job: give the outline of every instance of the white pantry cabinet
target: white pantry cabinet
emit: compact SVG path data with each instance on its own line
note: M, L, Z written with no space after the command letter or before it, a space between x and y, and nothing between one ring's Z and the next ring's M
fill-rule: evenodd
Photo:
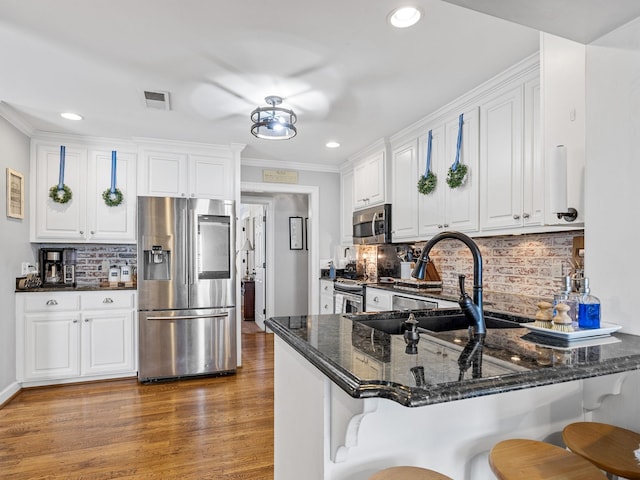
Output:
M30 242L97 243L135 243L136 239L136 153L113 146L117 152L116 187L123 193L123 201L119 206L108 207L101 194L111 186L111 149L90 146L67 144L65 155L64 182L72 191L72 199L64 204L54 202L49 196L49 189L59 183L60 159L60 146L64 141L56 143L33 140L32 145L31 170L34 174L31 181L30 204L31 211Z
M115 291L107 290L91 292L34 292L16 294L16 322L17 342L16 353L18 381L25 383L50 384L94 378L112 378L136 375L136 344L135 325L136 305L135 292L130 290Z
M354 206L355 210L385 203L386 199L385 188L385 183L386 179L385 172L386 167L385 148L381 148L358 161L354 163L353 172L354 177L353 184L353 190Z
M181 148L147 148L143 147L141 155L142 160L141 164L139 190L141 195L169 197L189 197L219 199L235 199L235 188L232 151L227 148L217 148L192 150L185 147Z

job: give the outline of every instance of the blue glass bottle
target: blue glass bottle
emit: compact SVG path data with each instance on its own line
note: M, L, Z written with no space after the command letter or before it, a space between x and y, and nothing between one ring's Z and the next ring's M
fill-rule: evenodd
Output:
M581 291L582 295L580 297L578 308L578 322L579 328L588 329L595 329L600 328L600 319L601 315L600 302L598 298L590 294L589 279L585 277L584 282L584 286Z

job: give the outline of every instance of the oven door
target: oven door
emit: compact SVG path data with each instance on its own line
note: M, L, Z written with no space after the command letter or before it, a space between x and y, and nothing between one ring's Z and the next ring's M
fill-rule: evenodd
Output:
M334 291L334 313L342 314L343 313L355 313L363 311L363 296L361 295L339 291Z

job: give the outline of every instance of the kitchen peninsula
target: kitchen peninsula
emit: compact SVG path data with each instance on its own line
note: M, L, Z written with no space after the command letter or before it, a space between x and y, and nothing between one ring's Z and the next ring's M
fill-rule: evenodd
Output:
M352 319L363 318L375 319L375 313L358 316L327 315L272 318L266 324L275 332L275 478L365 479L375 471L394 465L416 465L434 469L457 479L493 479L487 463L488 450L499 440L516 437L551 439L569 422L585 419L588 412L597 408L603 396L616 393L625 377L640 368L640 339L636 336L620 334L580 342L580 347L564 344L550 345L516 324L508 328L488 328L481 378L472 378L471 370L465 371L461 382L458 359L468 338L464 329L437 333L422 333L415 353L409 353L402 335L390 335ZM496 312L496 317L511 318Z

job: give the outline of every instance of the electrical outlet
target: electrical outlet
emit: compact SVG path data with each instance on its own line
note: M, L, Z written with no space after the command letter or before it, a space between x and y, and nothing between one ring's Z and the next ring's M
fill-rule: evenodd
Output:
M24 276L28 274L29 273L29 269L30 263L28 262L22 262L21 265L21 275Z
M552 265L552 272L551 272L553 277L562 277L563 275L563 267L561 262L557 262Z

